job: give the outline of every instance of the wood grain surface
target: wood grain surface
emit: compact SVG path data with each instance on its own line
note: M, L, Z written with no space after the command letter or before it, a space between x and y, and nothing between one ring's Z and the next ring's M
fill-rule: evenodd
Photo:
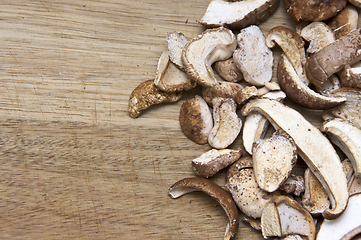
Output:
M184 136L178 124L178 112L183 101L153 107L136 119L130 118L127 113L129 94L141 82L154 78L157 62L161 53L167 49L165 38L166 31L182 31L187 37L194 37L204 30L198 22L204 13L209 1L107 0L78 1L62 0L53 1L49 0L23 1L2 0L0 10L0 169L0 239L223 239L227 218L221 207L213 200L201 193L192 193L175 200L171 199L167 192L170 185L185 177L194 176L190 161L211 148L207 145L197 145ZM276 13L260 26L264 34L272 27L279 25L294 27L295 23L287 14L282 2ZM263 239L259 232L250 228L248 224L241 223L237 239ZM316 124L320 124L321 118L317 112L304 110L305 114ZM225 183L223 171L211 179L221 185ZM198 89L185 93L184 100L198 93ZM239 138L233 147L240 144Z

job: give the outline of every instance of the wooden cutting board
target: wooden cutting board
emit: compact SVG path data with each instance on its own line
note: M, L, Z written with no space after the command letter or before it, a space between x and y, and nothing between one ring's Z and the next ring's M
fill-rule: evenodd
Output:
M165 38L166 32L181 31L188 37L194 37L204 30L198 22L204 13L209 1L164 1L152 0L146 1L132 0L72 1L68 0L16 1L4 0L0 5L0 62L1 66L0 99L0 239L223 239L227 218L221 207L212 199L201 193L192 193L175 200L171 199L167 193L169 186L181 178L194 176L190 161L211 148L207 145L197 145L184 136L179 127L178 114L182 101L153 107L136 119L130 118L127 113L129 94L141 82L154 78L157 62L161 53L167 49ZM282 25L294 28L295 22L288 16L282 2L274 16L260 26L265 33L274 26ZM262 239L260 232L252 229L245 223L241 223L237 239ZM321 123L319 112L304 110L303 113L317 125ZM225 175L223 171L211 179L223 186ZM198 93L197 89L185 94L184 100ZM275 49L275 57L279 55L280 49ZM233 146L241 144L239 139Z

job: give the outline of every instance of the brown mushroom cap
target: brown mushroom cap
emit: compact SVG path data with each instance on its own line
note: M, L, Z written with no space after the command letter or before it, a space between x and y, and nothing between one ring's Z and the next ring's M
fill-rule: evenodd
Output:
M348 0L315 0L311 1L299 0L285 0L285 5L289 14L297 21L302 21L300 20L309 21L322 21L330 18L334 16L346 6Z
M222 207L226 213L229 221L227 225L224 240L230 240L235 239L236 235L238 231L239 223L239 216L238 209L230 194L217 184L209 180L202 178L185 178L173 184L169 189L169 193L172 198L177 198L187 193L194 191L201 191L205 193L216 200Z

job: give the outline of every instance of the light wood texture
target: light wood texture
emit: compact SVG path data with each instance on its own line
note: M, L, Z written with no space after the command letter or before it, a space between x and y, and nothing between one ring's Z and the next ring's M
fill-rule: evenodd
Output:
M197 145L185 137L179 128L178 113L183 100L179 102L153 107L136 119L129 118L127 111L129 94L140 83L154 77L158 58L166 48L165 32L182 31L187 37L194 37L204 30L198 23L210 1L105 0L95 1L46 0L34 1L17 1L3 0L0 9L0 61L1 65L0 98L0 239L222 239L227 221L227 217L215 201L201 193L192 193L173 201L167 193L169 186L181 178L195 176L191 166L191 160L211 148L206 145ZM281 4L275 15L260 26L264 32L277 25L296 26ZM260 233L252 229L245 223L241 223L237 239L262 239ZM311 111L304 111L318 125L322 119ZM211 180L224 185L224 171ZM197 91L190 91L185 98L192 96Z

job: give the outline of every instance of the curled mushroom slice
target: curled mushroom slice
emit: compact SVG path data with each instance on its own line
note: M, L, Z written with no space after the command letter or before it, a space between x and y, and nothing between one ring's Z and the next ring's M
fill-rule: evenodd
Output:
M174 32L167 32L166 35L167 44L168 48L168 52L170 60L178 67L183 70L184 69L183 64L181 58L182 52L184 48L184 47L188 41L188 39L182 32L176 31Z
M253 24L257 24L265 20L274 13L279 5L280 0L248 0L238 1L216 0L212 0L208 6L207 9L200 22L203 25L210 27L228 26L233 29L240 29L248 26Z
M278 191L271 193L269 193L261 189L258 185L255 178L253 167L252 157L248 156L242 157L241 158L230 166L227 171L227 180L226 187L229 191L240 210L246 215L252 218L260 218L263 210L266 205L276 196L280 194Z
M236 65L241 71L243 75L245 81L255 86L263 86L271 80L272 76L273 58L273 54L271 50L266 46L265 42L265 38L259 27L253 25L246 28L242 29L238 35L237 34L238 47L233 54L233 58Z
M185 70L189 76L199 84L203 86L214 86L217 82L212 68L212 64L217 61L221 60L225 60L231 57L237 45L236 37L234 35L232 31L223 27L218 28L210 29L205 31L197 37L189 41L184 47L182 54L182 62Z
M335 118L327 121L323 123L320 129L323 132L327 135L331 142L338 146L345 154L351 162L355 171L356 177L361 178L361 129L358 128L339 118Z
M342 215L338 218L333 220L329 220L325 219L322 223L318 232L316 240L321 240L325 239L332 240L347 240L351 239L358 234L361 233L361 203L360 205L361 199L361 193L350 196L348 205L346 209Z
M212 103L213 99L217 97L227 98L231 98L235 100L239 91L243 90L243 86L237 83L229 82L223 82L219 81L215 86L209 87L202 87L202 95L204 99L208 104L208 105L213 106Z
M180 111L179 118L180 126L185 135L190 139L195 142L199 144L204 144L208 142L208 137L213 127L213 121L211 112L207 104L202 97L196 96L187 100L182 104Z
M214 63L214 68L217 73L226 81L231 82L241 82L239 81L243 80L243 75L234 62L233 57L230 58L222 61L218 61Z
M320 86L333 74L337 72L343 68L347 64L353 64L361 59L361 29L357 29L331 43L320 50L309 58L306 63L305 68L308 79L316 86Z
M277 71L278 81L282 89L287 95L289 99L303 107L313 109L328 109L339 105L346 101L346 97L330 97L324 96L316 92L306 85L299 76L296 72L288 58L283 54L282 54L279 59Z
M189 90L195 87L196 83L188 77L188 76L185 72L181 70L174 64L170 60L168 51L162 53L160 58L158 62L156 74L154 81L154 84L161 90L167 92L177 92L185 90Z
M297 149L295 144L292 138L286 133L282 130L278 129L269 139L260 139L253 143L252 151L253 155L253 166L257 182L260 188L269 192L273 192L279 188L287 179L290 176L291 172L297 161Z
M310 84L306 76L304 69L304 65L306 62L306 57L304 47L304 42L301 36L297 33L289 28L282 26L278 26L271 29L268 34L266 38L266 43L269 48L273 48L276 42L280 46L284 53L287 57L297 74L306 85Z
M347 0L315 0L311 1L297 0L285 0L285 5L289 14L297 21L321 21L326 20L334 16L347 5Z
M343 212L347 205L348 196L346 176L342 169L342 166L338 155L332 145L319 129L309 122L297 111L277 101L268 99L255 99L246 104L242 109L242 114L245 116L254 111L264 114L271 123L275 129L282 129L292 137L298 149L299 154L319 180L328 193L332 205L332 209L326 209L323 213L323 217L330 219L336 218Z
M262 228L262 232L263 236L267 238L272 236L283 237L290 235L299 234L297 235L306 236L310 240L315 239L316 230L315 229L315 225L312 217L309 212L305 209L296 201L286 196L278 196L264 208L266 209L262 214L261 220Z
M153 80L148 80L143 82L136 87L132 92L129 99L128 113L131 117L135 118L139 116L143 111L147 109L153 105L160 104L166 102L175 102L181 99L184 94L181 92L169 93L161 91L160 89L156 87Z
M330 204L327 193L320 182L308 167L305 171L304 175L305 185L305 191L302 197L302 203L303 207L309 211L312 215L317 216L321 215L324 211L324 210L329 208Z
M235 149L237 150L229 149L225 149L219 150L215 149L211 149L197 158L192 160L192 166L195 171L197 176L207 178L212 176L218 172L231 164L237 160L241 157L242 153L241 149Z
M357 9L353 6L349 4L341 11L334 17L328 22L328 24L334 32L336 39L337 39L345 35L346 35L357 28L358 18L358 13ZM353 0L349 1L350 2Z
M202 178L185 178L173 184L169 189L169 193L172 198L177 198L187 193L194 191L201 191L205 193L216 200L222 207L226 213L229 221L227 225L224 240L228 240L235 239L236 235L238 231L239 223L239 216L237 207L232 198L224 189L217 184L209 180Z
M226 148L233 143L239 134L242 126L242 120L238 116L236 112L237 108L237 104L235 102L232 98L218 98L213 98L213 114L214 124L208 138L208 143L213 147L218 149L222 149Z
M335 41L335 37L334 33L330 27L329 26L322 22L313 22L308 25L302 29L300 34L305 40L309 42L309 47L307 48L307 52L311 54L312 54L318 51L327 45Z

